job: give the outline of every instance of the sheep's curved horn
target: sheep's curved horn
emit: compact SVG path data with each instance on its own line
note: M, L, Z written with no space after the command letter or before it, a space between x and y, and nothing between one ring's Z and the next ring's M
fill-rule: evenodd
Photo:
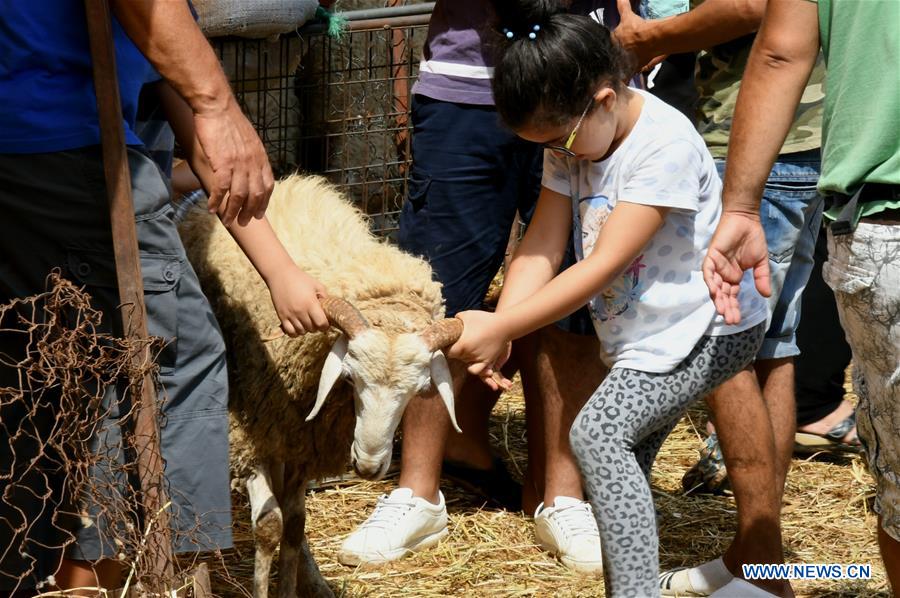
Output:
M463 321L457 318L444 318L434 323L421 333L421 337L432 352L444 349L457 341L461 335L463 330Z
M341 298L328 296L320 299L320 303L330 324L339 329L350 339L354 338L358 334L369 327L368 323L359 311L349 302Z
M315 418L321 409L328 395L342 373L342 362L348 351L348 338L344 335L340 335L335 342L326 357L320 377L316 400L313 408L305 420L308 422Z

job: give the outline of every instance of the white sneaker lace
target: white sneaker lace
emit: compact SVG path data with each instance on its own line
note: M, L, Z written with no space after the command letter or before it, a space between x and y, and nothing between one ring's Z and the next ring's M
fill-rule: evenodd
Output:
M396 525L399 521L409 510L413 508L415 503L411 501L395 500L390 500L388 495L381 495L378 500L374 511L361 527L372 528L388 529Z
M568 536L573 538L578 536L587 535L595 537L599 535L598 528L589 503L584 502L578 505L574 505L566 507L557 508L550 517L557 522L561 530Z

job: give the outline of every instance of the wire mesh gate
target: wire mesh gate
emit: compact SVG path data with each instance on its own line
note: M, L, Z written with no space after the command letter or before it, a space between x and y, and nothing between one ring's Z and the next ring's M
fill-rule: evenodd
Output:
M238 99L264 141L277 177L297 171L323 174L334 183L340 185L370 218L372 230L389 237L397 230L399 213L406 190L406 177L410 160L410 89L418 69L418 62L433 2L394 7L346 12L349 27L339 41L328 36L322 24L312 24L275 40L221 39L214 42Z

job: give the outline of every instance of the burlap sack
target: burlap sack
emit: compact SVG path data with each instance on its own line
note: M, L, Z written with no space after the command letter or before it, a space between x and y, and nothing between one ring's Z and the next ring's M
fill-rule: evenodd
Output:
M253 38L266 37L292 31L313 18L318 4L318 0L192 0L199 17L199 25L207 37L213 37L230 35Z

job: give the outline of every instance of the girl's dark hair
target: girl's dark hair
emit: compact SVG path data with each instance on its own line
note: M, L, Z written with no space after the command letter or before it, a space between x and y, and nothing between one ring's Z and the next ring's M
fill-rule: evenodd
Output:
M528 123L542 125L559 126L579 117L600 85L605 83L618 89L626 77L624 55L605 26L586 16L568 14L563 3L557 0L493 0L496 15L495 30L497 55L492 85L495 104L500 116L510 128L517 129Z

